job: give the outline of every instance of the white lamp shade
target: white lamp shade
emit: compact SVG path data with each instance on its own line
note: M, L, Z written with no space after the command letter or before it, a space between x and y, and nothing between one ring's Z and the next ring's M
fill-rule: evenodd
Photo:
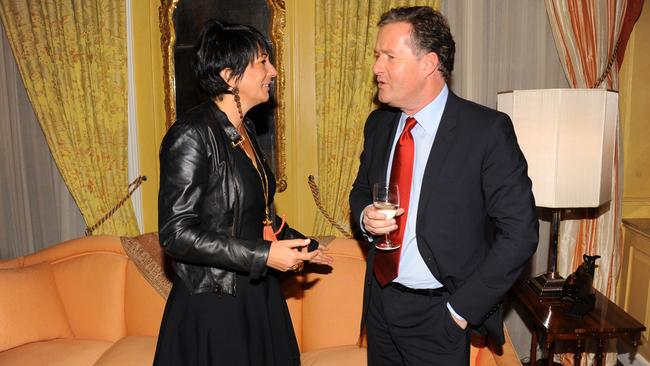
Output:
M528 173L533 183L533 193L538 207L561 208L597 207L611 200L611 183L616 125L618 114L618 93L599 89L546 89L544 90L522 90L500 93L497 99L498 109L509 115L513 122L519 144L528 162Z

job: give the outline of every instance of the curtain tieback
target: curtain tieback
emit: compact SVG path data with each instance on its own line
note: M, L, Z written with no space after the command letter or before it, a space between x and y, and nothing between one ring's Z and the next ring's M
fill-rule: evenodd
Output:
M348 231L329 214L321 202L319 189L313 175L308 175L308 183L314 200L317 207L321 213L327 220L332 225L347 238L352 238L352 234Z
M129 190L126 196L119 201L114 207L92 226L87 226L85 232L86 236L92 235L92 233L118 211L139 187L143 182L147 180L147 176L139 176L132 182L128 186Z

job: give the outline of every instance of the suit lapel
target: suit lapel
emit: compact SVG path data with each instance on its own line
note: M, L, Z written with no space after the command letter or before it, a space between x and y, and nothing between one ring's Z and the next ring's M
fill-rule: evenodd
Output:
M446 158L455 136L454 130L457 122L457 118L458 98L450 90L447 101L428 159L423 178L418 207L417 222L422 222L422 216L426 210L427 204L432 194L432 186L440 177L440 172Z

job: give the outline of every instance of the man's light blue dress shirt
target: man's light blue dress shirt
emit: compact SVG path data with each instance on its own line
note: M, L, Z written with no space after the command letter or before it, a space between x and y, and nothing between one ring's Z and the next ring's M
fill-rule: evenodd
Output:
M402 246L398 276L394 281L414 289L437 288L443 285L432 275L425 263L417 247L416 234L416 222L419 200L423 182L424 173L430 153L448 97L448 89L446 84L437 97L430 103L411 117L415 118L417 123L411 131L414 141L415 151L412 180L406 225ZM407 115L402 112L391 150L386 177L390 177L394 151L398 140L404 128ZM406 204L401 201L401 205Z
M449 91L446 84L437 97L430 103L411 117L415 118L417 123L411 131L414 141L415 153L406 227L402 244L398 276L394 281L410 288L421 289L439 288L443 286L432 274L425 263L417 247L416 232L417 213L420 195L423 185L423 179L428 159L441 119L447 100ZM390 176L395 147L404 128L406 119L408 115L402 112L392 146L387 171L386 178ZM448 302L447 307L453 315L460 319L465 319L455 312Z

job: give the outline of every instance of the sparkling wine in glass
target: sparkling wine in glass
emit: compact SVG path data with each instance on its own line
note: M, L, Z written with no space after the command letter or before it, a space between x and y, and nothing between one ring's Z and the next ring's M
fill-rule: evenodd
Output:
M397 184L392 184L386 185L382 183L377 183L373 185L373 205L378 211L386 216L386 219L393 219L399 207L399 192ZM382 250L393 250L399 248L401 244L390 241L389 234L385 234L383 240L381 240L375 244L375 248Z

